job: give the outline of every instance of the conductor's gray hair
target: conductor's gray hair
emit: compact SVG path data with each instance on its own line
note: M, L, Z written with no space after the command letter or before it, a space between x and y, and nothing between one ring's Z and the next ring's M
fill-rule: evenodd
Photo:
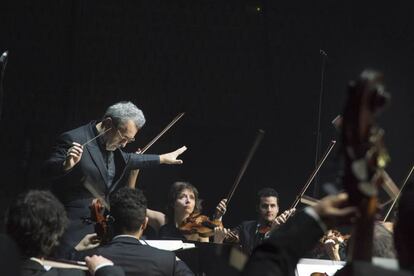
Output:
M127 101L122 101L108 107L103 118L104 119L110 117L114 123L117 127L122 124L127 122L128 120L132 120L135 124L138 129L142 128L146 121L143 113L136 105L131 102Z

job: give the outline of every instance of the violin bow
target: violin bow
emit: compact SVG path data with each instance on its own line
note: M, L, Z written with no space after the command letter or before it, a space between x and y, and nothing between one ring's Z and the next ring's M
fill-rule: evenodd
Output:
M290 209L295 208L301 200L301 199L317 174L321 167L322 166L332 150L336 143L336 141L332 139L328 147L323 156L319 161L315 169L312 173L307 181L299 194L290 208Z
M56 268L61 268L70 269L68 268L74 269L78 269L86 271L88 270L88 268L85 262L79 261L74 261L63 259L57 259L49 257L45 259L44 258L43 263L44 265Z
M163 130L146 145L143 149L138 151L137 153L139 154L143 154L144 153L164 134L179 120L186 114L183 112L177 115ZM131 188L135 188L139 172L138 168L137 170L132 170L129 177L128 182L128 186Z
M254 142L238 174L229 193L226 198L227 198L226 206L227 205L228 206L231 199L232 199L233 195L239 184L251 160L256 151L264 136L265 132L261 129L259 129Z
M300 198L300 202L307 205L312 206L313 206L319 203L321 201L319 200L306 195L304 195Z
M404 181L402 186L394 200L387 213L383 220L383 222L386 222L390 214L399 198L403 189L410 178L414 170L414 165L413 165L410 170L407 176Z
M146 145L139 153L142 154L146 151L160 138L179 120L186 114L183 112L179 114L163 129L163 130Z
M388 200L383 203L380 204L380 208L383 208L388 205L394 201L396 197L394 198L392 198Z

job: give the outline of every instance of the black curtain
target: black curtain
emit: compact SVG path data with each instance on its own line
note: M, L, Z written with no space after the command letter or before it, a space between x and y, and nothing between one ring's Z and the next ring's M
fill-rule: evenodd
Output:
M58 134L94 119L99 119L108 105L120 100L131 100L142 108L147 118L147 123L128 150L144 147L178 112L187 112L182 120L147 152L162 153L186 144L189 149L183 156L184 165L141 171L138 186L144 190L152 208L163 210L169 185L178 180L188 180L199 188L206 212L210 213L230 188L259 128L266 130L265 137L234 197L224 222L230 226L255 217L255 194L260 187L270 186L279 190L282 211L291 204L314 167L319 103L321 84L322 48L327 54L323 85L320 154L337 134L329 122L341 111L348 81L356 77L363 68L372 67L383 71L393 98L391 105L379 120L386 131L386 142L392 158L388 171L397 183L401 182L412 163L414 149L412 76L414 42L412 8L397 1L386 4L351 1L341 3L329 1L314 1L310 3L257 0L231 1L204 0L200 1L95 1L65 0L43 1L7 0L0 11L0 51L10 50L9 61L4 81L4 96L1 132L2 151L0 161L2 173L1 210L15 194L25 189L42 186L38 170ZM311 187L308 194L318 197L324 194L320 184L334 181L337 174L337 159L334 152L320 173L317 188Z

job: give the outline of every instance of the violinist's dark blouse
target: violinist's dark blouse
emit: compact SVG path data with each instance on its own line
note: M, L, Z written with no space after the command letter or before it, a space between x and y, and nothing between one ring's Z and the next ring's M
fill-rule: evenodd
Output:
M173 224L175 223L167 223L160 228L159 233L159 238L165 240L180 240L185 241L187 240L177 227Z

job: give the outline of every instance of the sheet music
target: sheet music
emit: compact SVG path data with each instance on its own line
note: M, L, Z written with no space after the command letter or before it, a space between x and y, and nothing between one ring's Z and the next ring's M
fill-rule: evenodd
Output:
M183 241L179 240L142 240L140 241L142 244L146 244L156 248L169 251L173 251L181 249L195 248L195 244L191 243L184 243Z
M328 274L330 276L335 274L337 270L341 269L345 264L347 262L341 261L336 261L316 259L311 259L303 258L298 262L296 270L296 276L308 276L314 272L320 272ZM398 261L395 259L373 257L372 263L377 266L385 268L394 270L398 270Z

